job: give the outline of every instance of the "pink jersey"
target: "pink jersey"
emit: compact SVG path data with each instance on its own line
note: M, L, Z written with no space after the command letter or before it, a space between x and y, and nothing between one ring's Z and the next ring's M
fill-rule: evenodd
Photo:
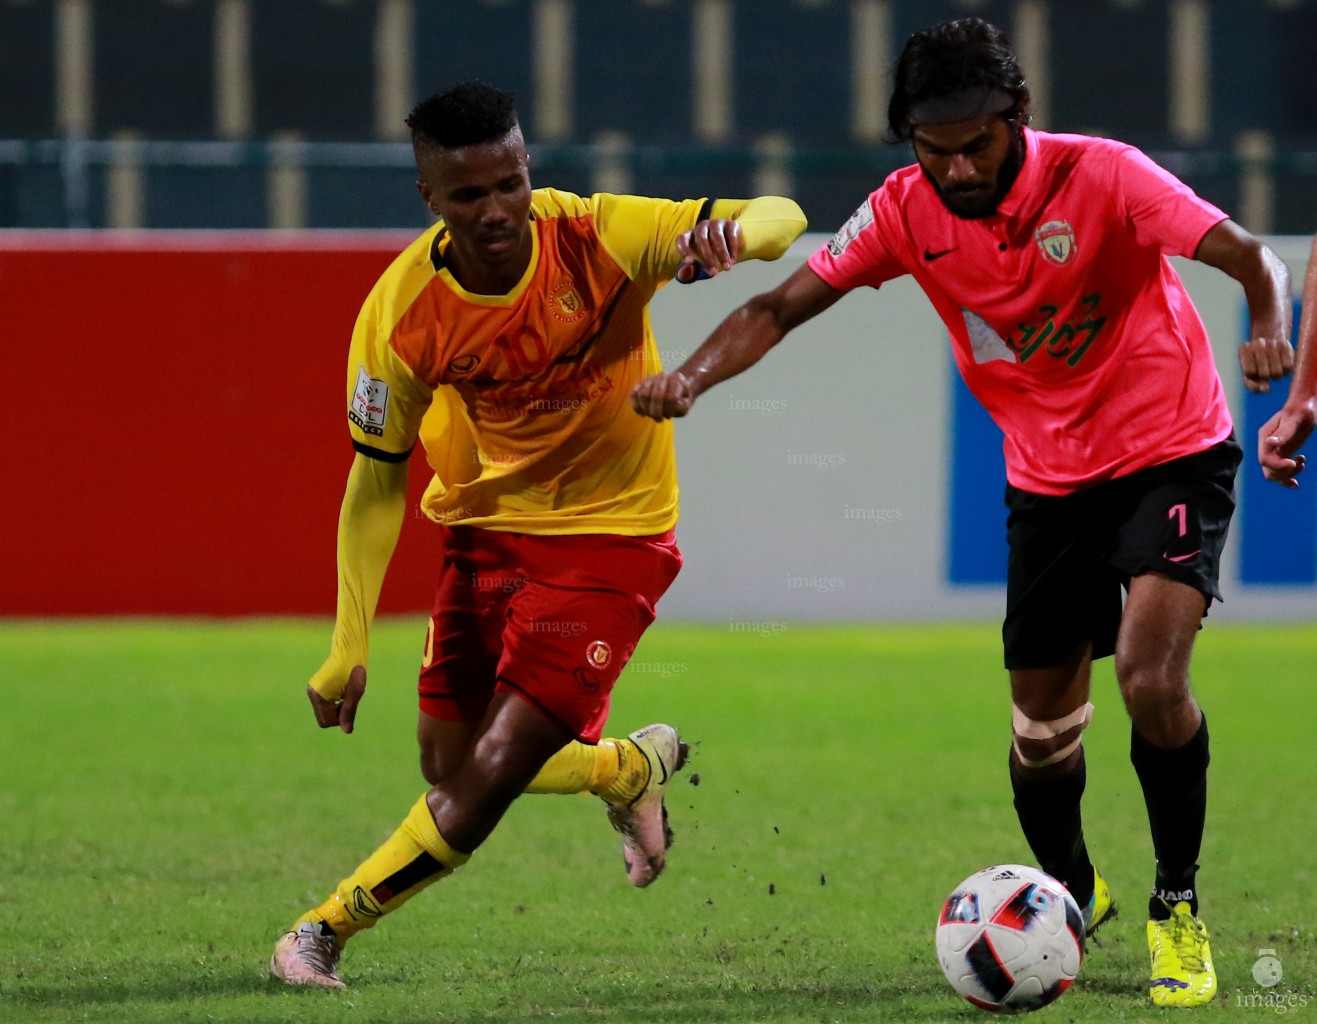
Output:
M1206 332L1167 256L1192 256L1206 233L1227 217L1137 150L1113 140L1025 131L1026 157L1019 175L995 216L979 220L960 219L947 210L917 164L894 172L808 264L828 285L840 290L879 285L909 272L918 281L950 331L956 363L969 388L1004 432L1009 483L1030 492L1059 495L1206 449L1230 435L1232 424Z

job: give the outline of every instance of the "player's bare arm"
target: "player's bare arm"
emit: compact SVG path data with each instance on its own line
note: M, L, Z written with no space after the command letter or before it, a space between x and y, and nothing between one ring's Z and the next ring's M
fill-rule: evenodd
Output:
M1289 328L1291 316L1290 277L1287 267L1271 249L1230 219L1212 228L1204 237L1195 254L1195 259L1222 271L1239 282L1244 289L1250 316L1250 340L1239 347L1239 360L1245 383L1249 390L1262 393L1270 390L1270 381L1288 375L1294 367L1294 353L1289 340Z
M369 631L387 567L397 541L405 514L408 474L407 461L385 462L359 453L355 457L349 476L340 513L338 537L338 594L335 626L329 656L312 677L306 689L317 724L322 728L338 727L345 733L353 732L358 706L365 692Z
M773 291L756 296L731 313L689 359L673 372L654 375L640 382L632 392L632 404L637 413L659 420L686 415L698 396L713 385L743 372L756 363L794 328L823 312L844 294L826 284L813 270L806 266L799 269Z
M1303 289L1302 311L1292 383L1286 404L1260 428L1258 438L1258 459L1265 478L1288 488L1298 488L1297 476L1304 469L1305 457L1297 451L1312 434L1317 418L1317 354L1313 351L1317 343L1317 239L1315 237L1306 272Z

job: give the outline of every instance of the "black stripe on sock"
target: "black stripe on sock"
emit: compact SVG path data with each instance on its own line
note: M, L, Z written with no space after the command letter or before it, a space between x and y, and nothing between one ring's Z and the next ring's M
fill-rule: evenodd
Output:
M382 906L411 888L445 870L445 866L428 852L423 852L411 862L373 887L370 893Z

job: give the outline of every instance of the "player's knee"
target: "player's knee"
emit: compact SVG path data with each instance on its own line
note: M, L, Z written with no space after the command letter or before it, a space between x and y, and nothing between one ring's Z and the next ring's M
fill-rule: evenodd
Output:
M1092 718L1093 704L1086 703L1073 712L1055 719L1046 720L1031 718L1017 706L1013 706L1013 745L1016 756L1024 767L1032 769L1046 768L1059 763L1072 756L1081 746L1083 733Z

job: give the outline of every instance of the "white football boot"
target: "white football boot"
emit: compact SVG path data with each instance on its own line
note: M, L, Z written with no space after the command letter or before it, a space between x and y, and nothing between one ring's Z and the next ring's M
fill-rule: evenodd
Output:
M293 931L287 932L279 939L270 961L270 972L273 977L291 985L310 985L331 988L345 987L336 970L342 949L337 937L328 927L316 922L304 921Z
M643 770L647 772L645 784L637 797L625 804L608 803L608 817L614 829L622 836L624 861L629 881L638 888L650 885L664 871L666 854L673 841L664 799L666 789L674 774L685 764L689 751L688 745L681 741L676 728L665 724L652 724L630 734L628 738L635 744L645 759L646 765L623 766L623 770Z

